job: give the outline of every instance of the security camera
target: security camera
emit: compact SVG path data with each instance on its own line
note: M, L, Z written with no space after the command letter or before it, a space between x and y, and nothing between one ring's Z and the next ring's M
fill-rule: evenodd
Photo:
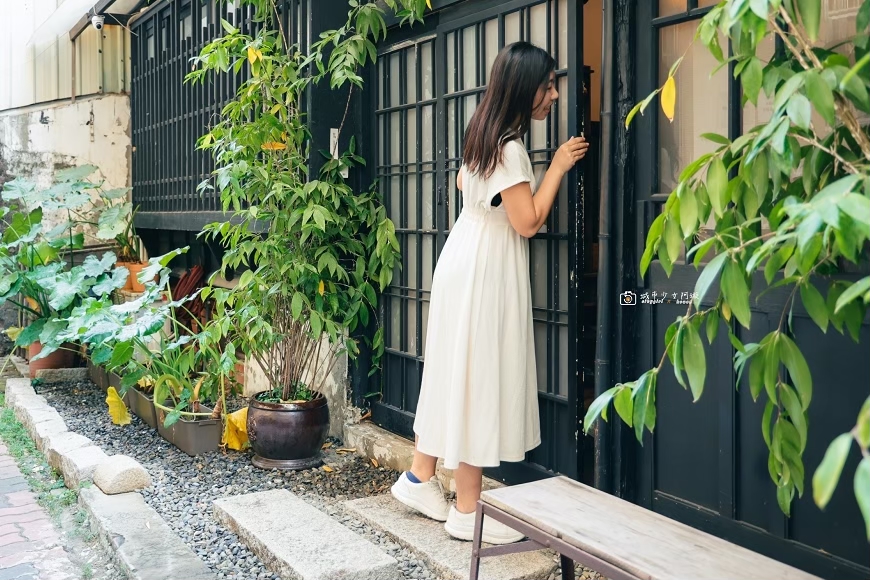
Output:
M91 19L92 26L97 30L102 30L104 23L104 16L100 15L94 15Z

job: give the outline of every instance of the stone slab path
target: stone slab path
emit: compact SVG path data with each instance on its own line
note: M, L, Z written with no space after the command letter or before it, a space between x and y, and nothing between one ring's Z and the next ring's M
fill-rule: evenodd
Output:
M62 546L61 539L48 514L37 502L36 498L29 490L29 486L5 445L0 444L0 580L75 580L76 576L72 574L74 568Z

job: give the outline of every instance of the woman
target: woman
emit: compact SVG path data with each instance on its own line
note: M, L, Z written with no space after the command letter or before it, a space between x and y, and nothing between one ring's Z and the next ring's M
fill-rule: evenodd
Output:
M532 120L545 120L558 96L555 86L555 61L544 50L522 41L505 47L495 59L487 91L466 129L462 165L456 182L463 195L463 208L440 255L433 278L424 371L414 427L417 436L413 465L392 487L392 494L402 503L444 524L449 535L462 540L472 540L477 502L481 494L482 468L523 460L526 452L540 445L540 438L527 238L534 236L545 222L564 177L589 148L584 138L572 138L558 149L542 182L537 185L523 140ZM518 541L524 536L490 518L485 519L482 541L498 545ZM457 504L449 507L435 473L437 458L444 458L444 467L455 470Z

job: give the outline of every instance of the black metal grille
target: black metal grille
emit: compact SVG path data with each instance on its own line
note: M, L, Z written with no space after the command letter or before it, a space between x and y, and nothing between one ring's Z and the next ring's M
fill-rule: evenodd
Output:
M207 212L220 210L220 199L214 191L196 192L197 185L213 171L213 161L208 153L196 150L195 143L218 118L223 107L232 99L240 85L250 76L246 63L239 74L223 74L195 86L183 83L184 76L190 71L190 59L197 55L208 42L222 34L221 19L225 20L247 33L254 33L258 25L253 18L253 8L238 1L216 2L212 0L179 0L168 2L163 0L132 24L132 65L131 102L133 125L133 200L143 212ZM283 28L290 42L306 46L304 3L299 0L284 0L278 3Z
M376 124L379 180L389 216L397 222L397 233L403 254L404 270L394 272L394 282L386 291L382 313L386 348L383 397L375 406L375 420L395 431L410 435L422 374L431 280L437 257L461 209L461 194L455 186L461 162L463 132L486 88L489 72L499 49L512 42L526 39L548 50L558 62L556 85L562 96L547 122L535 124L526 141L539 184L554 150L562 141L582 130L584 119L571 118L570 103L578 96L569 89L569 75L583 75L574 57L569 58L568 35L581 33L569 21L569 0L517 0L441 26L436 33L382 49L376 75L378 86ZM569 282L571 274L579 276L583 265L572 261L572 245L583 244L578 203L568 195L578 184L565 179L545 228L530 243L533 310L543 445L532 453L529 460L545 469L576 474L573 440L578 378L574 336L581 328L568 322L579 302Z

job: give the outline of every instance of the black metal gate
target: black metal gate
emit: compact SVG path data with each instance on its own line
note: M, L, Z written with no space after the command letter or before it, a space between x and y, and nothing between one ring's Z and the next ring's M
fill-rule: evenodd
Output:
M534 123L526 142L539 183L555 148L571 135L580 134L587 125L582 60L582 4L580 0L516 0L509 2L483 1L461 3L438 14L437 24L403 42L383 47L375 75L377 86L374 138L377 155L377 172L388 213L395 222L404 260L403 269L395 271L393 285L385 292L382 313L386 350L383 363L383 395L373 406L373 420L391 431L410 437L422 373L432 275L441 248L461 210L461 193L455 188L464 130L486 87L489 71L499 49L512 42L525 39L547 49L557 61L557 89L562 97L546 123ZM524 464L504 466L493 476L512 481L521 481L557 472L578 478L578 408L582 403L582 374L579 356L582 323L578 323L583 301L579 298L583 272L582 177L575 170L563 185L544 230L530 241L532 294L543 444L529 454Z

